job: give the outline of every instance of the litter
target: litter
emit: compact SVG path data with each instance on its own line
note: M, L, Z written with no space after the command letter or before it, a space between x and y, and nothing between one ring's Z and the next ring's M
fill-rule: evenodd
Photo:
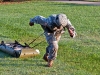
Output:
M5 44L4 41L1 41L0 48L0 50L12 56L17 58L24 57L32 57L40 54L40 51L38 49L34 49L30 47L28 47L30 46L25 43L25 45L20 44L19 42L15 40L15 42L13 43L9 43Z

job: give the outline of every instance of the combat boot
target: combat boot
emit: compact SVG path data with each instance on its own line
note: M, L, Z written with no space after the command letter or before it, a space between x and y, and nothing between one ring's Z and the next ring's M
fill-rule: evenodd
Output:
M53 66L53 60L48 60L48 65L46 66L51 67Z
M48 61L48 54L46 54L48 53L44 54L43 58L47 63Z

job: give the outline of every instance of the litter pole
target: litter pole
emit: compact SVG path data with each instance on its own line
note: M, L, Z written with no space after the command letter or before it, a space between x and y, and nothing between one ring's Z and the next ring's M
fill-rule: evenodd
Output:
M40 36L44 34L44 31L43 33L38 36L38 37L28 44L28 46L37 40Z
M24 58L28 57L32 57L40 54L40 51L38 49L34 49L20 44L16 43L12 43L6 44L2 41L0 45L0 51L2 51L14 57L18 58L22 58L26 57Z
M40 42L39 43L32 47L30 48L33 48L37 46L43 42L44 42L44 40Z

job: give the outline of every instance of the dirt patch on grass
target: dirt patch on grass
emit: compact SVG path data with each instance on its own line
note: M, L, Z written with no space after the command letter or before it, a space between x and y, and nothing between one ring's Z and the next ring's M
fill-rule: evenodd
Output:
M17 4L26 2L30 2L32 0L8 0L6 1L0 2L0 5L4 4L2 5L13 4Z
M68 3L81 4L94 5L100 5L100 2L93 2L81 1L64 1L66 0L62 1L61 0L57 1L51 1L54 2L59 2ZM0 6L2 3L3 5L12 4L18 4L16 3L20 4L18 3L29 2L31 1L19 1L15 2L9 1L11 2L7 1L5 2L0 2Z
M94 2L82 1L51 1L54 2L59 2L68 3L79 4L92 5L100 5L100 2Z
M23 2L2 2L1 1L0 5L4 5L13 4L17 4L18 3L18 4Z

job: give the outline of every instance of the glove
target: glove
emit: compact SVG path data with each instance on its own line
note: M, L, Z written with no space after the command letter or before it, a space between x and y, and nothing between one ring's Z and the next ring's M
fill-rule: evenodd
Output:
M29 25L32 26L34 25L34 23L30 22L29 21Z
M70 37L73 37L74 35L74 29L70 28L69 27L68 31L70 35Z

